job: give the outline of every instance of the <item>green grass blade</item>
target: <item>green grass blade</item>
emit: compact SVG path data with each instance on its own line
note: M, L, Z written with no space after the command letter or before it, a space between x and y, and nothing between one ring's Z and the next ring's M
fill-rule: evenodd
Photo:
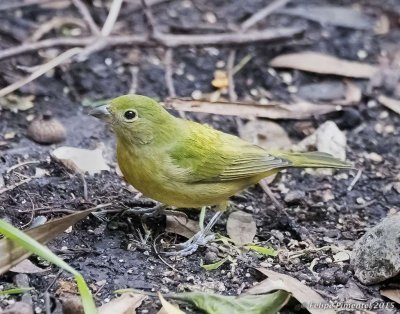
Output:
M4 221L0 219L0 233L9 239L15 242L19 245L27 250L56 265L74 275L82 298L82 303L86 314L93 314L97 313L96 307L90 291L88 287L81 274L69 265L56 255L49 249L38 242L23 232Z
M0 291L0 296L7 295L22 294L28 291L30 291L34 289L32 288L29 287L25 288L14 288L6 290L4 290Z

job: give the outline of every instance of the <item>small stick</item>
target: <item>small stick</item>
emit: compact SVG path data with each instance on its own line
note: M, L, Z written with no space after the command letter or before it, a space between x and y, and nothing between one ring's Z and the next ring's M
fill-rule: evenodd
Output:
M260 181L259 184L264 191L269 197L276 207L276 208L282 212L284 212L284 207L275 197L269 187L268 184L265 179L264 179Z
M21 185L22 185L29 182L33 179L35 178L32 177L24 179L19 182L14 184L1 189L0 190L0 194L4 193L8 191L10 191L20 186Z
M140 1L145 15L149 29L150 37L153 38L155 33L157 32L156 27L154 16L151 9L146 0L142 0Z
M360 169L362 168L358 169L358 171L356 175L348 187L347 190L349 192L353 189L355 185L358 181L360 178L362 174L362 169Z
M80 48L72 48L59 55L55 58L48 62L42 65L35 71L28 76L19 80L4 88L0 90L0 98L12 92L29 83L47 72L52 69L63 63L69 59L73 56L76 55L83 50Z
M164 65L165 63L165 79L169 94L169 98L170 97L176 98L176 93L173 80L173 72L172 68L173 56L173 52L171 48L167 48L165 52Z
M131 93L135 94L137 90L138 84L138 79L139 67L135 66L130 66L129 69L131 76L131 82L130 86L129 93Z
M58 2L62 2L65 0L26 0L23 2L15 3L11 3L0 5L0 11L15 9L19 8L33 5L37 5L49 3L54 2L52 3Z
M41 162L42 161L36 160L32 160L34 161L27 161L16 164L8 168L6 171L7 174L16 169L23 166L30 164L37 164Z
M108 15L104 24L101 30L101 35L105 37L109 35L111 33L114 26L117 20L123 1L124 0L114 0L111 5Z
M229 54L227 64L228 87L228 89L229 101L236 101L237 99L237 95L235 91L234 72L234 64L236 56L236 50L232 49Z
M273 12L281 8L287 4L290 0L276 0L265 7L261 10L257 12L246 20L241 24L241 31L245 31L255 25L260 21L265 18Z
M87 182L83 173L79 173L79 175L82 181L83 187L83 196L85 201L88 201L88 191Z
M237 44L246 44L256 42L266 42L289 38L302 33L305 29L301 27L290 27L288 28L280 28L249 32L245 34L232 33L210 34L186 35L178 35L163 33L156 36L157 42L152 41L149 36L143 35L122 35L105 38L108 47L119 46L136 46L153 47L159 45L166 47L193 46L204 46ZM16 56L25 53L37 50L63 46L76 47L86 46L91 43L99 39L94 36L77 38L69 37L53 38L40 41L33 43L26 43L19 46L6 49L0 51L0 60Z
M72 1L74 5L79 11L85 21L90 29L92 34L97 36L101 34L100 28L98 26L95 22L89 10L85 4L80 0L72 0Z

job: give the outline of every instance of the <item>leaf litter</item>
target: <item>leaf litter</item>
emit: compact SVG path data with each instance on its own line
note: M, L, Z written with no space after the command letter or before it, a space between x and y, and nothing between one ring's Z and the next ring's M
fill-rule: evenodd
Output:
M281 55L274 58L270 61L271 67L295 69L320 74L327 74L347 77L352 78L370 79L371 78L378 73L379 69L377 66L366 63L341 59L333 56L317 52L305 51L306 52L293 53Z

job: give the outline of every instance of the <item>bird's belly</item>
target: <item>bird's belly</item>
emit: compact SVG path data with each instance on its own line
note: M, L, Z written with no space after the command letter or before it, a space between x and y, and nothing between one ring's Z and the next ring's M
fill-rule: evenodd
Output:
M225 201L231 196L243 188L243 184L231 182L201 183L187 183L170 180L165 179L162 173L156 170L160 169L159 164L147 161L139 160L133 161L122 153L117 153L119 166L127 182L133 186L145 196L167 205L182 208L195 208L210 205L216 205Z

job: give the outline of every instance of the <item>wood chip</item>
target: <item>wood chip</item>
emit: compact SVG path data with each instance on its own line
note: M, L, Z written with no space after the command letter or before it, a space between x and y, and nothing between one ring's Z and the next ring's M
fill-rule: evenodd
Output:
M395 98L390 98L384 95L380 95L378 98L379 103L380 103L389 109L397 113L398 114L400 114L400 100L394 99Z
M320 53L307 51L305 52L295 53L282 55L275 58L270 61L270 65L274 67L287 68L295 69L310 72L321 74L328 74L356 78L363 78L368 79L375 75L378 71L378 67L370 64L336 58L336 57Z

